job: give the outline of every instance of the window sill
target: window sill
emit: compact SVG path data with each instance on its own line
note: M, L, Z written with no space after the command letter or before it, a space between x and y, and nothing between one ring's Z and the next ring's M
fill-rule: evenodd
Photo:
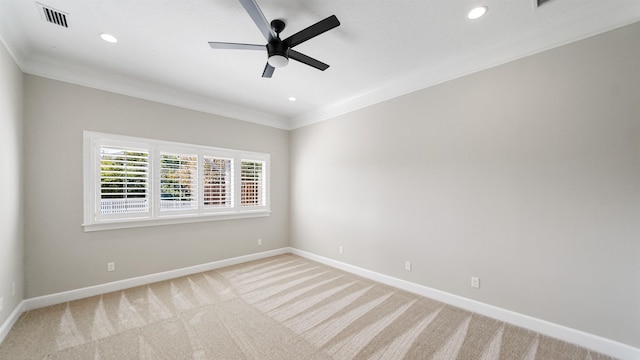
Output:
M191 223L212 221L264 217L271 216L271 211L267 210L255 210L257 211L230 212L210 214L182 216L168 216L151 219L147 218L129 219L120 219L116 221L102 221L89 224L82 224L85 232L89 232L130 228L143 227L165 225Z

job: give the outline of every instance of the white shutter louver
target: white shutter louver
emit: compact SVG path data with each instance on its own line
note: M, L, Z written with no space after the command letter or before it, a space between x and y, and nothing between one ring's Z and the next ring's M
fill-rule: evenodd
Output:
M98 213L102 215L119 214L144 213L149 212L148 190L149 178L149 151L109 146L100 146L100 208Z
M203 159L204 163L203 174L204 178L203 191L204 191L203 198L205 208L229 208L233 206L232 200L233 188L233 179L232 172L233 164L231 159L218 158L214 157L204 156Z
M246 207L260 207L265 205L264 176L265 163L262 161L246 160L242 160L241 165L241 206Z
M160 211L173 210L198 209L198 155L188 154L160 153Z

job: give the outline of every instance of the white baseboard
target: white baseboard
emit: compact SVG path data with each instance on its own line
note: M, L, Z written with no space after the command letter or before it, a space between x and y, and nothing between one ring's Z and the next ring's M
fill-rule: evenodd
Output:
M273 250L241 256L183 268L112 282L78 289L32 298L24 300L24 311L30 310L71 301L121 290L129 288L189 275L260 259L283 254L290 253L290 248L281 248Z
M94 286L23 300L0 327L0 344L23 312L43 307L157 282L237 264L283 254L290 253L391 286L486 316L590 349L594 351L625 360L640 360L640 349L605 338L498 307L393 277L355 266L298 249L288 247L226 259L198 265Z
M454 306L486 316L520 327L524 328L604 354L620 359L631 360L640 360L640 349L602 337L564 326L498 307L414 283L379 273L301 250L291 248L290 253L369 279Z
M0 343L2 343L15 323L16 323L19 318L24 311L24 306L25 302L23 299L18 305L0 327Z

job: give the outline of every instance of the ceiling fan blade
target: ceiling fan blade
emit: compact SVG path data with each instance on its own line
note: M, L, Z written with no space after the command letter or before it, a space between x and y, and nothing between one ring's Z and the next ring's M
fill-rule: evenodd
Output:
M239 0L241 4L247 12L262 33L266 40L269 41L277 37L275 33L271 28L269 21L268 22L266 18L257 4L255 0Z
M214 49L226 49L249 50L266 50L266 45L249 44L237 43L215 42L208 42L209 46Z
M339 21L335 15L333 15L323 20L320 21L315 24L308 27L292 35L283 41L289 47L293 47L314 37L319 35L340 25Z
M329 65L312 58L294 50L290 49L289 52L289 59L293 59L323 71L327 69Z
M275 69L274 67L267 63L264 69L262 76L264 78L271 78Z

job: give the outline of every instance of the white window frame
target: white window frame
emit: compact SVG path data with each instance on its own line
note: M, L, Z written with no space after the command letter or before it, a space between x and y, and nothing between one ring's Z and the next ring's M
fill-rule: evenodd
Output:
M200 175L201 171L201 164L202 156L192 148L172 145L173 146L157 146L154 155L158 155L153 160L155 166L152 166L155 181L153 182L152 189L152 197L151 204L155 214L159 217L174 215L187 215L200 213L200 197L201 193L200 188L202 184ZM196 201L197 203L195 208L161 209L161 203L162 199L161 192L161 173L160 160L163 153L187 155L195 155L197 159L197 170L198 172L196 180L197 184L196 195Z
M127 214L118 213L106 215L102 214L97 211L100 206L100 198L101 190L100 186L101 177L100 150L101 146L110 146L120 148L125 148L131 150L139 150L148 151L147 147L143 146L138 143L126 141L122 139L107 141L103 141L103 139L97 139L92 146L94 151L96 160L92 163L90 168L85 168L85 173L88 169L95 178L97 186L92 193L85 193L85 196L89 195L94 203L95 205L95 217L97 221L114 220L125 218L143 218L150 216L152 209L148 205L148 210L144 212L126 213ZM153 195L149 192L150 187L149 184L152 178L151 174L151 170L150 166L147 170L147 185L146 198L148 202ZM150 160L151 154L149 154L148 162Z
M269 206L269 175L269 156L266 154L260 154L243 152L239 154L235 168L236 173L234 174L234 178L236 179L238 186L234 189L236 193L234 197L238 202L237 206L245 211L253 211L268 210ZM243 161L252 161L263 162L265 165L263 170L264 172L263 176L264 178L262 192L263 201L264 205L256 206L246 206L241 204L241 169Z
M237 177L235 173L235 168L237 163L237 159L226 152L209 150L207 150L202 152L202 160L203 162L205 157L226 159L231 160L232 164L231 165L230 177L231 185L230 198L231 205L226 207L208 207L204 206L203 212L223 212L235 208L236 202L235 188L237 187L235 183ZM203 185L203 192L202 194L204 202L204 187L205 183L204 178L205 174L203 168L199 175L199 180Z
M88 131L84 131L83 138L84 221L82 225L85 232L125 228L197 222L270 216L270 154L196 145ZM149 213L117 214L109 217L100 213L100 146L116 146L149 151L148 187ZM198 175L197 201L198 205L196 209L184 209L172 211L160 211L160 152L191 154L197 155L198 161L197 169ZM204 156L228 159L232 160L231 177L231 206L223 207L204 207ZM241 165L243 160L264 162L262 196L265 203L261 206L241 206Z

